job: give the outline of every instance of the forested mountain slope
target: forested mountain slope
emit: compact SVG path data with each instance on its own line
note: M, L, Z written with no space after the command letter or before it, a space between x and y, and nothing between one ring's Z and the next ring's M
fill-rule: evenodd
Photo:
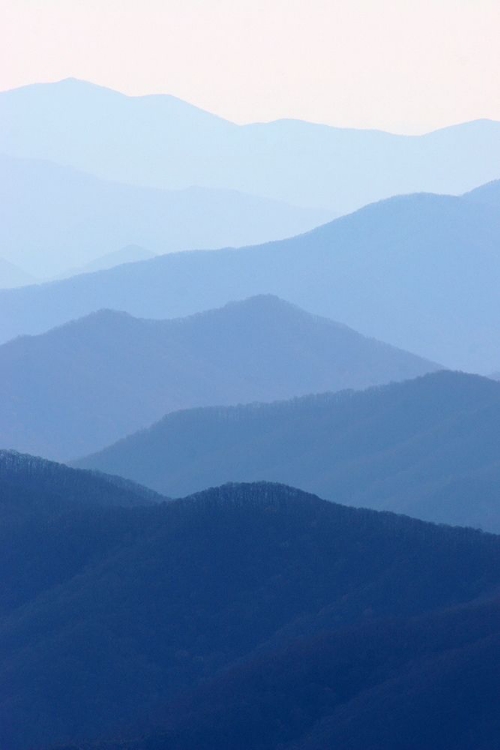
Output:
M56 508L63 507L94 506L110 507L115 506L130 507L147 504L166 499L155 492L122 477L109 475L96 471L79 470L35 456L20 453L10 450L0 450L0 477L4 490L8 487L12 488L13 496L17 497L16 503L18 510L22 508L22 492L43 496L46 492L53 502L57 497ZM51 513L51 504L40 503L38 509L44 508Z
M469 525L500 533L500 384L486 378L444 371L413 380L357 393L324 394L274 404L188 410L170 414L156 424L80 461L77 465L122 475L172 496L180 496L221 482L269 480L284 482L337 502L399 512L436 522Z
M133 514L123 529L120 520L120 510L147 507L167 499L151 491L126 480L93 472L77 470L36 457L9 451L0 451L0 567L2 571L2 585L0 593L0 619L13 609L26 603L47 589L70 579L105 550L117 545L116 539L133 524ZM110 508L117 509L114 532L106 522Z
M307 750L328 750L339 747L354 750L399 750L403 747L415 750L452 746L460 750L489 750L495 746L499 728L498 709L500 646L500 601L496 598L410 619L396 618L372 621L335 632L330 631L271 650L257 651L246 660L211 680L178 704L167 707L157 717L158 727L145 733L142 739L92 745L99 750L211 750Z
M252 658L255 649L280 649L289 644L291 670L300 639L310 639L327 629L330 632L373 625L376 636L379 618L407 618L489 596L500 584L500 538L465 529L444 528L397 516L343 507L277 484L231 485L207 491L187 499L143 508L92 508L62 514L45 527L20 521L17 534L11 535L2 563L6 591L25 592L24 603L4 597L4 614L0 620L0 712L2 745L15 750L101 736L103 732L122 735L163 715L167 706L220 670ZM393 657L395 666L420 651L418 629L405 649L403 635ZM32 592L28 585L32 579L27 562L22 577L17 562L22 552L36 570L43 560L44 582ZM375 684L376 663L365 664L366 675L351 676L358 682L350 689L353 696L364 686ZM428 652L461 642L455 635L443 644L440 635L431 633L422 646ZM324 693L328 706L335 707L335 693ZM471 624L469 640L479 637ZM262 700L258 685L254 700ZM383 682L387 664L378 675ZM330 679L341 678L335 668Z

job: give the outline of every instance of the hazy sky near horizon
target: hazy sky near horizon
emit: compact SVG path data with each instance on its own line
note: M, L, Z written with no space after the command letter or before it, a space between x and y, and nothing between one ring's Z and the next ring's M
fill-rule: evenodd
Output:
M500 119L500 0L0 0L0 90L4 90L31 83L78 77L131 94L170 93L238 123L290 117L348 127L379 128L401 133L416 133L477 118Z

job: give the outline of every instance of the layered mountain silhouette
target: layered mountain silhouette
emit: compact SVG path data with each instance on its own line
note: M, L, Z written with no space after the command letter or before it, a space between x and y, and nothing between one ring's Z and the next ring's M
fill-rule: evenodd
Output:
M278 748L326 730L323 721L340 711L355 719L368 704L371 717L375 707L414 695L412 680L424 668L423 686L431 673L449 678L433 682L442 706L458 700L453 674L463 670L465 656L479 646L483 658L473 686L486 698L499 682L496 665L497 604L486 604L500 585L500 538L471 530L440 527L389 514L343 507L281 485L264 483L224 486L178 501L140 507L77 508L55 513L43 525L23 516L22 460L15 471L20 514L0 527L3 586L0 628L0 742L13 750L38 747L115 735L119 739L165 721L171 741L143 745L150 748L232 747L239 731L241 748ZM374 724L365 747L375 747L397 715ZM443 719L428 718L425 731L432 737L441 737ZM494 705L484 702L482 717L486 723L495 719ZM51 506L46 487L39 488L39 503ZM482 739L479 728L470 720L471 738ZM58 474L54 470L52 492L58 493ZM357 730L361 738L370 724L365 720ZM366 699L369 690L376 691L373 706ZM346 723L334 722L335 731L341 732ZM89 475L81 471L82 492ZM222 720L219 707L229 697ZM30 468L27 491L33 491ZM413 716L422 716L417 702Z
M0 749L15 750L494 750L500 735L500 294L500 123L481 120L414 137L338 128L290 120L238 126L171 96L130 97L74 78L0 93Z
M484 120L458 125L421 136L403 136L370 130L349 130L290 120L239 126L203 111L172 96L131 97L81 81L69 79L57 83L33 85L0 94L0 151L9 155L45 159L93 173L101 177L131 184L180 189L194 185L236 190L280 200L297 205L325 208L341 213L356 209L365 204L394 195L422 191L445 193L460 193L500 177L500 123Z
M99 269L99 264L92 266L92 262L132 244L143 246L155 254L176 251L247 245L296 235L333 219L333 212L293 207L282 202L261 198L235 191L191 187L176 191L145 188L99 179L92 175L46 161L0 156L0 246L6 258L31 270L39 277L50 277L90 263L89 271ZM121 260L115 258L109 265L117 265Z
M497 346L500 314L497 280L500 276L500 214L495 207L465 198L429 195L412 195L374 204L293 239L237 250L178 253L50 284L0 292L0 341L25 333L38 333L101 308L121 309L139 317L160 318L184 316L257 294L272 293L314 312L344 323L363 333L453 368L488 373L498 368Z
M35 337L21 337L0 347L0 386L4 394L0 407L0 445L57 459L76 458L101 448L163 416L165 412L188 407L273 400L327 390L355 388L405 379L437 369L438 365L363 336L342 325L312 315L273 296L262 296L184 319L160 321L136 319L127 314L105 310Z
M101 452L80 461L76 465L124 476L170 496L180 496L226 482L269 480L286 483L345 504L395 511L435 522L466 525L500 533L500 385L486 378L449 372L438 372L415 380L366 391L319 395L274 404L188 410L170 414L150 428L120 441Z

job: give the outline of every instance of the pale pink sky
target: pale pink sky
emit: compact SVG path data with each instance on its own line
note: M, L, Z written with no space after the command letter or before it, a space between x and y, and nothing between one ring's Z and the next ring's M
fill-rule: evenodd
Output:
M237 122L293 117L342 126L380 128L398 132L414 133L476 118L500 119L500 0L0 0L0 90L73 76L114 88L129 94L170 93Z

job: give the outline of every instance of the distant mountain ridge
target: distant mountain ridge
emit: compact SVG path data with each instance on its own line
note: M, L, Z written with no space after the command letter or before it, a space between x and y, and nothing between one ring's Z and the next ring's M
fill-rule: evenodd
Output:
M356 388L408 378L437 369L438 365L363 336L342 325L314 316L273 296L261 296L186 318L161 321L136 319L127 314L104 310L36 337L20 337L0 347L0 383L4 396L0 404L0 445L53 458L69 460L93 452L163 416L168 411L185 407L273 400L318 391Z
M292 236L331 220L334 212L298 208L285 203L229 190L190 187L182 190L167 190L147 188L100 179L88 173L47 161L0 155L0 246L6 258L31 270L38 276L47 278L89 263L132 244L143 246L154 254L193 249L206 249L253 244Z
M400 136L373 130L350 130L290 120L239 126L203 111L172 96L152 96L132 97L82 81L67 79L56 83L36 84L0 94L0 152L14 156L45 159L93 173L101 177L137 185L177 189L193 186L230 189L284 201L297 205L333 210L338 214L354 210L368 203L395 195L422 191L458 194L500 177L500 123L483 120L450 127L421 136Z
M358 392L317 395L274 404L188 410L169 414L158 423L76 463L77 467L98 469L123 476L171 496L180 496L230 481L279 481L344 504L402 513L433 522L473 526L500 534L500 384L485 378L450 372L439 372L410 381Z
M310 311L337 320L369 336L436 361L450 368L488 373L498 368L497 346L500 314L497 280L500 276L500 213L495 207L462 197L415 195L396 198L372 205L295 238L249 248L172 254L64 281L17 290L0 290L0 342L24 333L38 333L101 308L124 310L138 317L155 318L180 317L259 294L273 293Z

